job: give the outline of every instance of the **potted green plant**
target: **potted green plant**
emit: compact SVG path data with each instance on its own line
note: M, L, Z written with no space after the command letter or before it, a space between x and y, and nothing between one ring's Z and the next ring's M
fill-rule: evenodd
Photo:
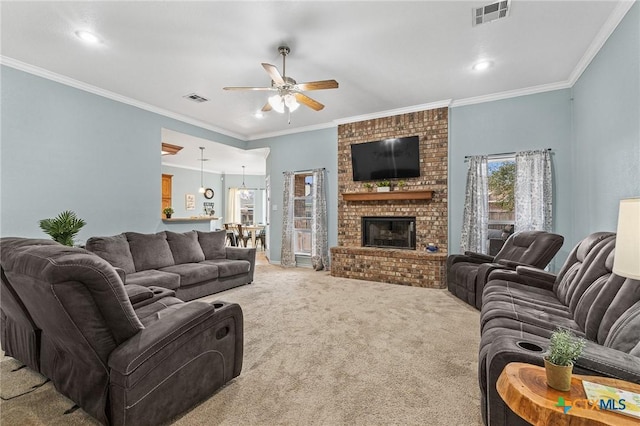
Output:
M163 214L165 214L166 218L169 219L170 219L173 213L174 213L174 209L171 207L167 207L163 209Z
M399 189L402 190L403 190L406 185L406 182L404 180L400 180L397 184Z
M391 183L387 180L384 180L376 183L377 187L377 192L389 192L390 190Z
M371 192L373 189L373 184L368 182L366 183L364 183L363 186L367 191Z
M56 217L52 219L44 219L39 221L39 227L55 241L63 245L72 246L74 245L74 238L86 223L83 219L78 218L73 211L64 211Z
M558 329L552 333L548 350L544 358L545 368L548 386L561 391L568 391L571 387L571 377L574 361L580 357L585 346L585 340L581 338L577 338L571 331L564 329Z

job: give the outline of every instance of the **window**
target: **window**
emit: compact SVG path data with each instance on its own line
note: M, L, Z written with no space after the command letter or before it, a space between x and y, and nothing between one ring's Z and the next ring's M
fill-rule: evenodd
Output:
M294 253L297 255L303 255L310 256L312 239L311 231L312 211L313 207L312 198L312 191L313 177L311 173L301 173L295 175L294 202Z
M240 216L240 224L254 224L255 198L255 190L247 190L245 196L239 196Z
M513 226L515 221L515 176L516 168L514 156L505 157L503 156L499 157L489 157L488 164L488 178L489 230L502 230L506 227Z

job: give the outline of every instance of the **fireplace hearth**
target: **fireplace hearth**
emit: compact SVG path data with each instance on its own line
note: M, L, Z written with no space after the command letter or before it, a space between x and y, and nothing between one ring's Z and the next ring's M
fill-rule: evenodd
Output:
M402 217L393 216L389 217L362 217L362 247L371 247L395 249L402 249L415 250L416 246L416 217Z

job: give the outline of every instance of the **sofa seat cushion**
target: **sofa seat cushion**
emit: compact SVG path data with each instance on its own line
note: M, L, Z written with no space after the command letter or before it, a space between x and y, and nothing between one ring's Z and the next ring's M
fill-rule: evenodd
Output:
M206 264L218 266L219 274L221 278L234 276L247 273L250 271L251 263L245 260L218 259L206 260L200 264Z
M147 270L127 275L126 280L126 285L133 284L147 287L154 286L162 287L174 290L180 287L180 275L173 273L166 272L155 270Z
M177 233L169 231L165 231L167 239L175 264L196 263L205 260L205 256L198 241L198 234L194 231L182 233Z
M162 317L174 311L186 303L174 297L165 297L135 310L136 314L144 326L147 327Z
M113 266L123 269L128 274L136 272L133 258L131 253L129 244L124 233L109 237L92 237L87 240L85 248L89 251L96 254L108 262Z
M127 232L126 235L128 241L135 266L135 270L138 272L153 269L158 269L175 264L169 245L166 238L166 234L162 232L155 234L144 234L132 232Z
M527 324L544 329L554 330L560 327L572 330L580 334L584 334L584 330L576 323L569 313L564 313L549 309L548 311L532 309L525 310L521 307L512 305L502 302L492 302L482 309L480 321L481 332L484 332L485 326L491 321L499 319L507 319L506 323L514 323L514 327L521 329L520 324Z
M197 231L198 240L204 254L205 259L209 260L214 259L226 259L226 251L225 247L226 241L226 230L220 230L222 231L205 232Z
M218 278L219 274L219 268L215 265L200 263L187 263L185 264L175 265L159 269L161 271L179 275L180 279L180 286L187 286Z
M483 300L485 304L491 301L512 301L517 304L524 302L523 306L546 306L564 310L570 310L567 306L561 303L551 290L547 290L522 284L505 281L494 280L489 282L483 294Z

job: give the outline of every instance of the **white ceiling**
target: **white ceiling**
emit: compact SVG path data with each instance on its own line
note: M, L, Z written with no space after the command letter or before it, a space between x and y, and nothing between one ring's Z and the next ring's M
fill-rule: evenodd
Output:
M330 126L345 119L451 100L462 103L467 99L531 88L569 87L633 2L605 1L512 1L509 18L476 27L472 27L472 9L493 2L489 1L374 1L340 2L330 1L102 2L1 2L2 63L66 82L247 140L282 133ZM307 93L327 106L319 113L302 106L291 115L291 125L285 115L270 111L260 120L253 115L266 102L267 92L223 92L223 86L267 86L271 81L259 63L266 62L282 67L277 47L284 43L292 48L287 61L287 74L300 82L336 78L341 88ZM73 33L84 28L102 37L103 43L95 47L82 43ZM493 66L486 72L471 71L472 64L481 59L492 60ZM182 97L193 92L211 99L199 105Z
M201 171L201 156L200 147L204 147L202 167L205 172L232 174L242 175L244 165L246 175L266 175L266 158L270 152L269 148L264 148L244 150L224 144L214 142L167 129L162 129L161 135L163 142L184 147L177 154L162 156L162 164ZM157 148L160 150L160 143Z

